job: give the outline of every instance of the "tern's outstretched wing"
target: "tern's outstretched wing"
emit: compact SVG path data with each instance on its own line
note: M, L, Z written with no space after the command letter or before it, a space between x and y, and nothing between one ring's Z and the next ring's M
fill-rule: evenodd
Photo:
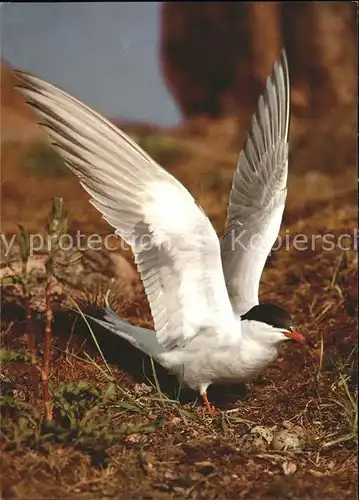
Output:
M222 330L232 330L233 313L227 292L221 264L220 243L210 222L183 185L157 164L135 143L106 119L66 93L38 78L23 72L15 72L20 80L19 89L40 117L54 147L65 160L66 164L79 178L82 186L91 196L91 202L124 240L131 245L151 308L159 344L168 349L185 344L206 326L221 325Z
M285 52L282 51L280 60L275 63L272 75L268 77L264 94L260 97L256 114L253 116L249 133L244 148L241 153L233 179L228 208L227 231L222 241L222 262L228 292L235 312L241 315L258 303L258 293L260 278L268 255L277 237L280 228L286 197L288 162L288 142L290 95L288 68Z

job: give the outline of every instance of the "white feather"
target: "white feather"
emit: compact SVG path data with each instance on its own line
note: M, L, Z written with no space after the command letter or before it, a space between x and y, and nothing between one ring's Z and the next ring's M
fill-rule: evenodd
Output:
M183 185L157 164L133 141L103 117L66 93L36 77L23 72L15 72L21 82L19 89L38 114L56 150L62 155L70 169L78 176L83 187L91 196L91 202L122 238L131 245L150 305L159 343L166 349L184 346L200 332L210 329L216 330L219 338L231 338L239 333L227 292L222 269L219 240L209 220Z
M253 118L245 146L240 155L233 179L228 208L227 223L227 231L222 241L221 247L223 268L228 292L235 312L242 315L258 303L259 282L268 255L278 235L282 219L287 190L289 109L290 104L288 68L285 52L282 52L280 61L275 63L273 73L267 80L265 93L260 97L257 111Z

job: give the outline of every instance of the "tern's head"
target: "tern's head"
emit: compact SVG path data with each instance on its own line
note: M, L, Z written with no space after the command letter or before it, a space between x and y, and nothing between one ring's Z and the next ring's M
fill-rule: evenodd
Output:
M287 340L292 340L304 345L310 345L306 337L294 328L290 314L279 306L272 304L258 304L241 317L242 321L248 321L248 325L250 325L250 334L252 338L264 344L275 345Z

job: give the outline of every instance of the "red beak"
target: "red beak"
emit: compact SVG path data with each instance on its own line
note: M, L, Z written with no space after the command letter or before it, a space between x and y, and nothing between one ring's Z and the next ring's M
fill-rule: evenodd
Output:
M283 332L284 335L289 338L303 345L310 346L308 347L314 348L314 344L301 333L296 330L292 330L290 331Z

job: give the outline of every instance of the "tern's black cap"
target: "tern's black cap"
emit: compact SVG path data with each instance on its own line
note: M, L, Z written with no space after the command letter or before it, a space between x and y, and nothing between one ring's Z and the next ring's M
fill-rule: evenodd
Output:
M292 326L292 319L290 315L286 310L279 306L274 304L264 303L255 306L242 316L240 320L253 320L265 323L272 326L276 328L282 328L286 330L290 330Z

